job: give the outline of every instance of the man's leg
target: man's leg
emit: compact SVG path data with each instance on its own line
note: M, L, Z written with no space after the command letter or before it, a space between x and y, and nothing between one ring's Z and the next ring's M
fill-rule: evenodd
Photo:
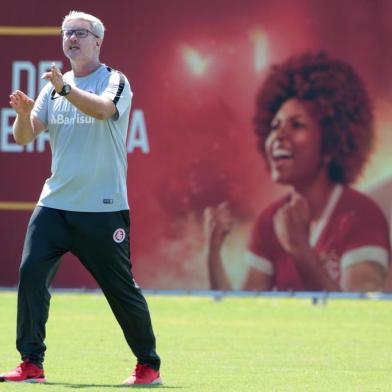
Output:
M77 229L73 234L74 241L77 245L73 247L72 251L81 261L94 277L103 291L131 349L140 364L145 364L156 370L160 368L160 359L156 352L155 340L148 307L140 289L135 282L131 271L129 241L129 211L107 213L72 213L72 221Z
M46 347L44 343L45 335L45 327L48 317L50 298L49 287L58 268L60 258L69 248L69 239L64 218L63 211L41 207L36 207L29 222L25 240L20 271L20 279L18 291L17 330L17 347L23 359L42 367Z

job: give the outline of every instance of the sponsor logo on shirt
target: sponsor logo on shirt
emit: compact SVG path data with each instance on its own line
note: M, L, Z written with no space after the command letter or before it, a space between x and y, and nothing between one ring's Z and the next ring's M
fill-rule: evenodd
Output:
M60 113L56 115L52 115L50 119L50 124L63 125L84 124L91 124L94 122L94 118L90 116L83 114L76 113L76 114L71 116L69 115L65 115L61 113Z

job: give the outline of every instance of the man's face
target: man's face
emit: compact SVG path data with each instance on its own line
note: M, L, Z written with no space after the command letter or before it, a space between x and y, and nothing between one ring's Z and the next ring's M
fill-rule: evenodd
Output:
M81 19L67 21L63 28L63 32L69 30L83 30L84 34L88 30L86 37L78 37L76 32L69 36L63 33L63 50L66 57L75 62L87 62L98 58L100 47L102 40L93 35L91 26L89 22Z

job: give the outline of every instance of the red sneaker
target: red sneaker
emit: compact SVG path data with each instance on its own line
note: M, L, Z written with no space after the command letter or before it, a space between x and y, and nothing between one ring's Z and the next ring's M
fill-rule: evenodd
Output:
M46 382L44 374L44 370L33 363L26 359L17 367L13 370L7 373L0 375L0 382L5 382L3 381L12 382L38 383L42 383Z
M131 376L126 379L122 384L128 384L135 385L133 384L146 385L157 385L162 384L162 380L161 380L159 371L155 370L149 366L145 364L137 364L136 367Z

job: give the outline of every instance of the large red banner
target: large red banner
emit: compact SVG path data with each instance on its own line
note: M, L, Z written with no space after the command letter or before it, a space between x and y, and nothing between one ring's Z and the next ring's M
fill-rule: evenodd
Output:
M391 140L392 53L388 45L392 40L392 5L391 1L323 0L274 1L246 0L121 0L110 3L71 1L60 3L44 0L37 2L23 0L0 16L1 75L0 121L0 286L16 286L24 235L33 204L38 198L44 181L50 174L50 149L46 134L42 134L33 144L22 148L13 142L11 126L15 115L8 103L8 94L18 88L35 97L42 86L41 75L54 60L64 72L70 67L62 52L59 32L62 19L71 9L80 9L101 18L107 29L100 60L125 73L130 81L134 94L128 137L128 187L131 210L131 249L136 279L142 287L153 289L209 289L203 229L203 212L207 206L226 201L230 203L236 222L225 249L229 275L238 289L246 272L242 259L254 216L284 190L272 183L256 146L252 123L256 94L269 66L305 49L324 50L351 63L364 78L374 100L377 119L378 145L365 176L358 185L364 187L388 176L392 171L392 156L389 151ZM58 287L96 287L95 283L71 255L64 258L54 285Z

